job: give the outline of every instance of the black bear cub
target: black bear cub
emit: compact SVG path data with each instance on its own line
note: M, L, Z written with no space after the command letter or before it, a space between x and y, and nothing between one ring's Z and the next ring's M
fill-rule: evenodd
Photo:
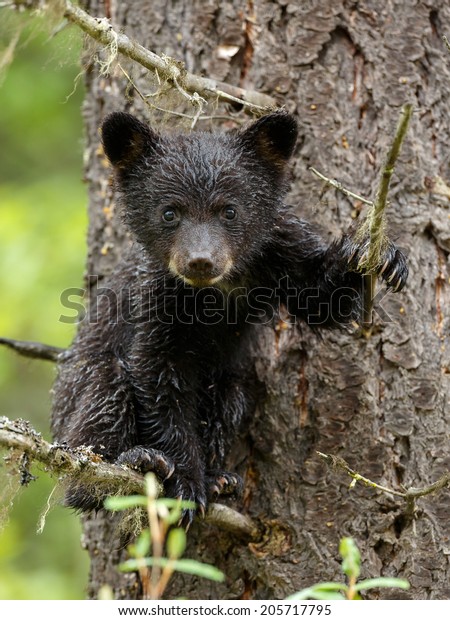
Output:
M226 452L240 425L254 410L258 389L253 367L257 326L272 319L281 303L291 316L317 327L336 327L359 318L363 276L357 269L367 244L357 245L349 235L327 246L308 224L294 215L283 201L289 187L286 180L287 164L296 144L297 126L293 116L281 111L266 115L239 132L161 135L128 113L113 113L104 120L102 131L104 150L114 169L117 188L125 222L135 242L106 283L97 292L70 350L61 363L54 391L53 432L56 440L72 447L87 445L110 461L157 473L169 496L193 500L202 512L212 496L237 490L242 482L237 475L223 471ZM408 278L405 257L393 244L389 244L378 273L394 291L400 291ZM102 500L74 485L68 492L68 505L85 510L99 508ZM193 511L186 512L185 521L193 519Z

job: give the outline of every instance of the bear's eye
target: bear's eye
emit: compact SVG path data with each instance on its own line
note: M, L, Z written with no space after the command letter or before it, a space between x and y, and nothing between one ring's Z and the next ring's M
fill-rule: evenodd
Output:
M233 220L236 218L237 214L236 210L232 207L228 206L229 207L225 207L222 211L222 214L223 218L229 221Z
M178 216L177 215L176 211L173 209L166 209L163 213L162 217L165 222L170 223L176 221Z

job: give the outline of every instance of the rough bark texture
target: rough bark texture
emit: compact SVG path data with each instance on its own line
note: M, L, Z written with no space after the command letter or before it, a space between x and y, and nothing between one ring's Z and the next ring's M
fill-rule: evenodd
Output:
M228 579L223 585L181 575L173 581L168 596L196 599L281 598L315 582L340 578L338 543L343 534L354 536L363 556L363 576L394 575L408 579L413 587L407 594L383 590L383 598L450 599L449 530L450 499L448 491L419 500L415 521L410 518L400 500L360 486L349 492L346 474L329 470L315 455L316 450L341 456L362 474L387 486L423 486L437 479L450 465L448 437L450 416L449 295L450 221L449 217L450 57L440 38L450 23L450 7L445 0L402 2L398 0L324 1L238 0L139 0L125 2L89 0L85 6L92 15L111 17L112 24L154 51L183 60L189 70L273 95L300 119L302 135L293 167L292 205L331 236L348 228L361 206L330 190L321 198L321 186L306 168L310 164L359 193L373 197L380 167L403 103L410 100L415 106L414 118L399 161L390 196L389 235L409 252L410 278L406 292L384 298L381 305L393 321L377 320L370 339L346 332L315 336L305 326L300 337L294 328L262 329L257 369L268 390L248 432L232 458L247 482L240 509L267 525L267 538L253 545L198 522L191 530L188 553L223 569ZM84 110L87 132L87 177L91 187L88 274L109 273L127 239L114 209L114 199L99 144L98 128L104 115L115 109L143 110L141 100L128 91L122 73L102 78L86 53L88 92ZM103 514L85 521L85 543L93 558L89 596L96 597L100 585L109 582L118 598L137 598L140 590L134 576L118 574L119 543L113 525ZM155 81L134 66L133 79L143 93L155 91ZM227 58L222 46L237 46L237 53ZM180 104L170 99L157 101L165 108Z

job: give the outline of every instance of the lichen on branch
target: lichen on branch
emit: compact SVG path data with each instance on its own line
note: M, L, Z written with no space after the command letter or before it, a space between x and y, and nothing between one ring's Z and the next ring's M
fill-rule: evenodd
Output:
M6 417L0 417L0 449L11 449L26 457L27 463L37 462L61 481L74 480L104 495L127 495L135 493L143 494L145 490L145 480L142 474L125 467L106 462L87 447L73 448L48 442L26 421L21 419L12 421ZM204 521L238 535L257 541L260 535L259 528L252 519L225 505L212 503L206 515Z
M241 105L246 112L262 114L278 107L277 101L269 95L235 86L209 78L190 73L181 61L169 57L165 55L159 55L146 48L123 33L116 31L106 17L92 17L80 7L74 4L69 0L55 0L48 2L40 0L13 0L6 5L16 8L37 9L41 11L52 9L61 13L61 17L76 25L90 37L108 49L108 60L102 64L102 72L107 72L119 53L153 72L157 72L158 76L174 86L177 90L181 89L195 98L201 97L209 100Z

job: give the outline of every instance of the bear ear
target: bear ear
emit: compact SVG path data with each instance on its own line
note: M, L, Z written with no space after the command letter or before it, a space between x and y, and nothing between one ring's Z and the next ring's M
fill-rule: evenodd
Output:
M115 112L108 115L103 122L101 129L103 147L106 155L112 164L117 167L123 167L131 164L141 155L145 152L152 149L160 139L159 135L134 116L130 114L122 112Z
M296 143L298 132L298 127L297 122L293 116L281 110L262 117L241 132L240 136L246 148L250 148L256 152L258 156L264 160L277 170L282 171L293 152Z

